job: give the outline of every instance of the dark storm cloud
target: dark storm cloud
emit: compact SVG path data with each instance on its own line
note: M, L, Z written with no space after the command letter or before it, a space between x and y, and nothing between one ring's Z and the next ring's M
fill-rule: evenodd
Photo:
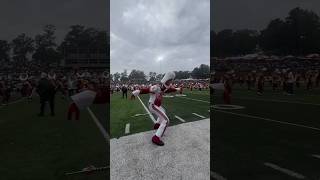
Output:
M106 30L108 25L109 27L108 18L109 14L106 0L2 0L0 3L0 39L11 40L19 34L24 33L28 35L33 36L41 31L43 26L47 24L52 24L56 26L58 39L61 40L67 31L70 25L79 24L84 26L97 28Z
M292 9L296 7L300 7L306 9L312 10L320 15L320 0L212 0L211 2L213 6L211 6L213 11L213 18L211 18L212 24L211 28L218 31L224 29L241 29L245 28L261 30L261 29L265 28L270 21L275 18L283 18L287 16L288 12Z

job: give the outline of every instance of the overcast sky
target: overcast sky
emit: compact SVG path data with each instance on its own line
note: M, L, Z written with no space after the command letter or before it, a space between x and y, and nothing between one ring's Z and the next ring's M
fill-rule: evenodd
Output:
M320 16L320 0L212 0L213 14L213 24L212 28L217 31L224 29L242 29L246 28L260 30L266 27L270 20L277 18L283 18L287 16L290 10L296 7L300 7L306 9L312 10Z
M11 40L23 32L32 37L40 32L45 24L54 24L57 29L57 36L58 40L61 40L69 29L70 25L78 24L105 30L109 24L108 19L109 14L107 4L107 0L0 0L0 39Z
M118 72L123 72L124 69L130 70L135 69L143 70L146 74L151 71L164 73L169 71L188 70L193 70L193 68L202 64L209 64L210 50L210 0L111 0L111 20L110 24L111 32L111 73Z

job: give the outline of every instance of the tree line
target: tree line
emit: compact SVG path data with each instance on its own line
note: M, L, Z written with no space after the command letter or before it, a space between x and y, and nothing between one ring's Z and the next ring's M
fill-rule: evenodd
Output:
M80 25L74 25L70 26L69 30L60 44L57 44L56 39L56 27L53 25L45 25L41 33L37 34L34 38L29 36L24 33L20 34L11 41L4 40L0 40L0 62L3 61L7 62L11 60L17 63L23 64L27 63L28 56L32 56L29 59L40 64L46 64L59 63L61 59L62 59L66 49L101 49L107 53L109 50L109 46L108 35L106 31L93 28L88 28L84 26Z
M110 74L112 80L116 83L140 83L153 82L160 81L164 75L163 73L150 72L147 74L144 73L144 71L134 69L128 74L127 70L125 70L121 73L117 72L113 74ZM198 67L196 67L191 71L174 71L176 76L175 79L186 79L190 78L197 79L205 79L210 78L210 69L209 65L202 64Z
M287 16L283 19L277 18L270 21L266 28L260 31L247 29L235 30L227 29L217 32L211 30L211 57L222 57L243 55L260 52L271 55L305 55L320 52L320 22L319 17L315 12L297 7L291 10Z

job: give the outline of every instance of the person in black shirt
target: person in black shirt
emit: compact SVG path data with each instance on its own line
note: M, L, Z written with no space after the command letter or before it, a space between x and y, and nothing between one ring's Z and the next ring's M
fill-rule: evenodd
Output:
M125 95L126 98L127 100L127 95L128 87L127 89L126 85L123 85L121 89L123 97L123 99Z
M49 102L49 104L51 112L51 116L54 116L55 114L54 109L55 111L54 107L55 87L53 83L48 79L46 74L42 72L41 77L41 78L38 84L37 89L37 93L39 94L40 98L40 102L41 106L40 107L40 111L39 116L44 116L44 111L46 102Z

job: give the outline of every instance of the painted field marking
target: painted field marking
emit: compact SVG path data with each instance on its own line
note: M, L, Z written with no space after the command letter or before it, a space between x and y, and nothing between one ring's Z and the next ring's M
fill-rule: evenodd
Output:
M272 122L276 122L277 123L289 125L298 127L310 129L318 131L320 131L320 128L310 127L312 126L307 126L299 124L297 124L281 121L271 119L267 118L260 117L251 115L245 114L236 113L227 111L219 110L215 110L216 112L220 112L234 115L239 116L251 118L255 119L259 119Z
M305 176L301 174L285 168L283 168L275 164L267 162L265 162L264 165L278 171L288 175L295 178L299 179L303 179L307 178Z
M320 155L314 154L310 156L320 159Z
M141 116L148 115L148 113L143 113L145 114L136 114L130 117L136 117Z
M226 110L233 110L244 109L245 107L237 105L225 104L215 104L217 105L213 105L211 106L215 109Z
M125 134L131 133L130 132L130 123L127 123L125 127Z
M9 105L15 104L20 102L24 100L25 99L27 98L24 97L22 98L21 98L15 101L9 103L5 105L0 105L0 108L3 108L8 106Z
M146 111L149 115L149 116L153 122L154 123L156 123L156 121L152 114L151 113L147 108L142 101L138 95L137 97L143 106Z
M320 104L310 103L301 102L297 101L289 101L283 100L269 99L253 98L247 98L233 97L233 99L252 100L257 101L272 102L288 103L295 104L310 105L316 106L320 106Z
M97 126L100 131L105 139L108 141L110 140L110 136L109 135L105 129L95 115L88 106L87 110Z
M196 99L185 97L178 97L180 98L192 100L206 103L210 103L211 102L207 101Z
M175 115L175 118L181 121L181 122L185 122L185 120L180 117Z
M215 179L218 180L228 180L219 174L215 172L211 171L210 172L210 176Z
M179 97L184 97L188 95L183 94L177 94L174 96Z
M196 113L191 113L194 115L201 118L207 118L203 116Z

